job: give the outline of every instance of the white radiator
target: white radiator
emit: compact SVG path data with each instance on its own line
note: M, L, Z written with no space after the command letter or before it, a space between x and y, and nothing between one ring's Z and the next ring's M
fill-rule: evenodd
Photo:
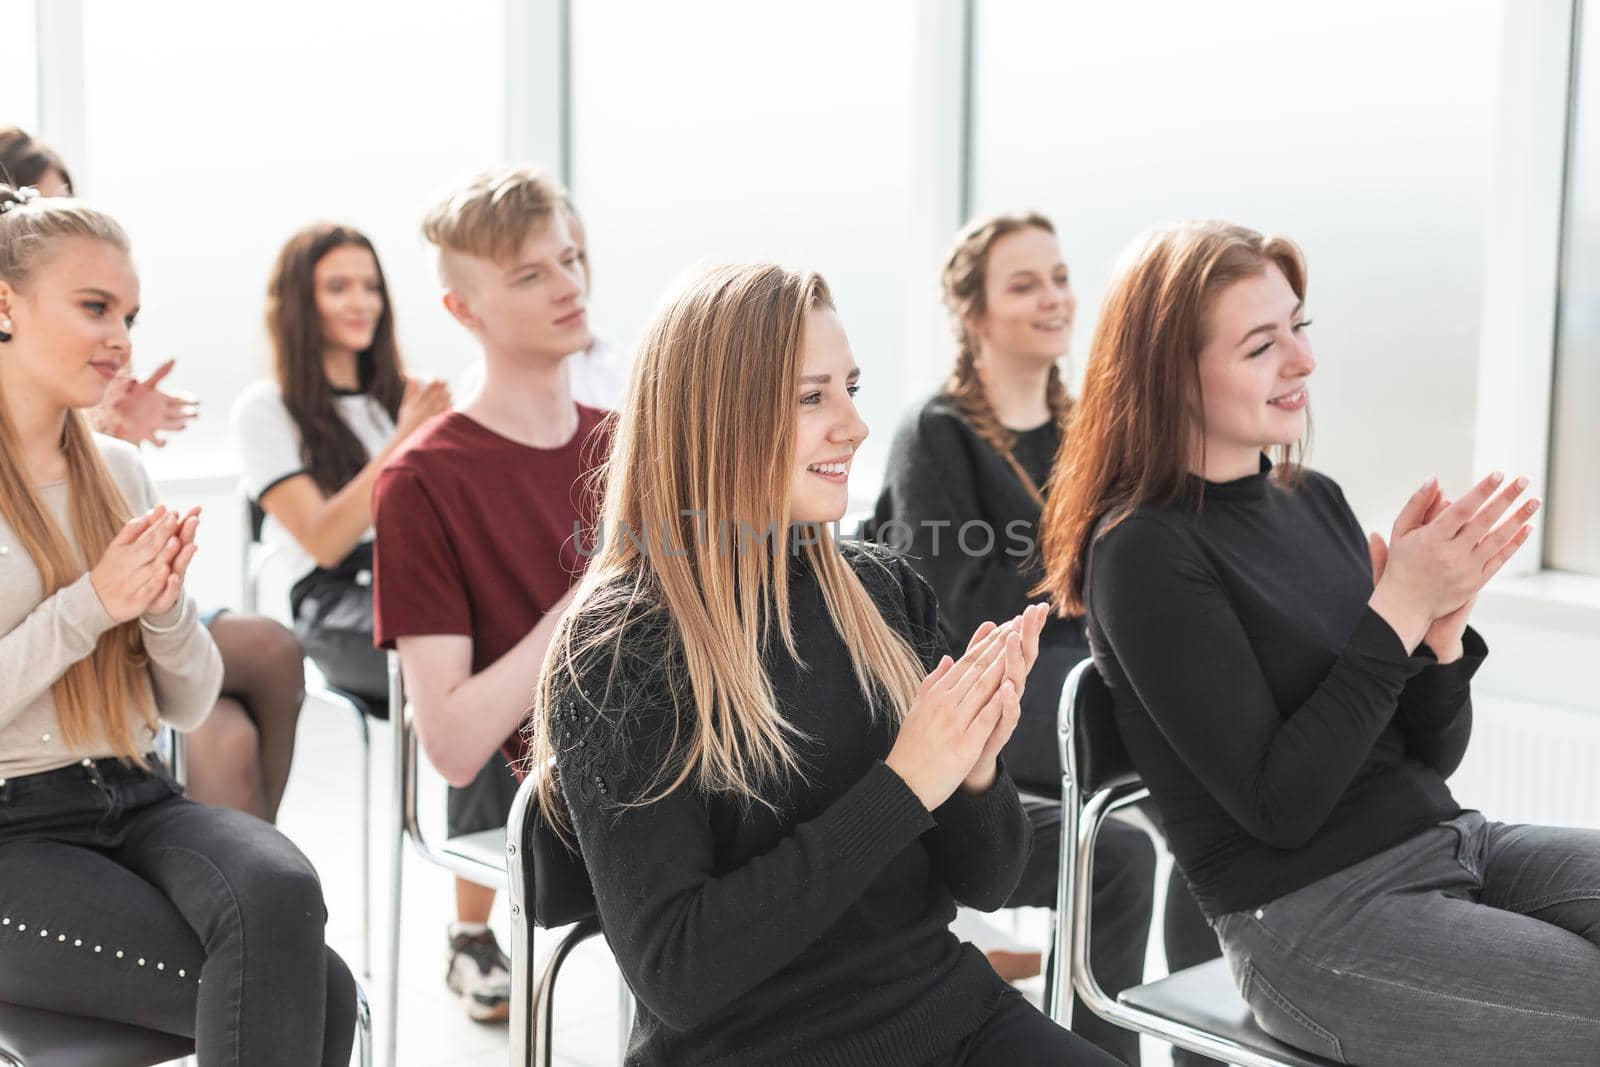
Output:
M1474 731L1464 762L1449 784L1462 806L1477 808L1493 821L1591 827L1600 828L1600 714L1529 704L1481 694L1474 696Z

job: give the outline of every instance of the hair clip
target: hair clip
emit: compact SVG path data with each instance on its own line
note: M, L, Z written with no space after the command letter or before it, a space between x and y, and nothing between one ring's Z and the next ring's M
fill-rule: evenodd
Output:
M14 208L20 207L40 197L39 189L32 186L22 186L13 190L13 198L0 204L0 214L4 214Z

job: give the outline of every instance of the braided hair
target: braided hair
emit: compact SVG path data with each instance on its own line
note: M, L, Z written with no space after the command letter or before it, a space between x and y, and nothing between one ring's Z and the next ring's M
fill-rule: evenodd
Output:
M1034 227L1055 235L1053 224L1043 214L1029 212L994 215L974 220L959 232L941 272L942 297L958 347L955 365L942 390L976 434L1007 462L1031 497L1043 507L1043 492L1012 453L1017 435L1001 423L988 397L976 365L977 347L967 322L986 313L987 260L994 243L1007 235ZM1052 365L1048 376L1046 402L1059 431L1063 432L1072 406L1058 365Z

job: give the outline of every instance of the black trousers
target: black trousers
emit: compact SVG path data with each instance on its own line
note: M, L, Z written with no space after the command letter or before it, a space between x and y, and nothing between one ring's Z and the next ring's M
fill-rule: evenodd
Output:
M194 1038L202 1067L288 1063L347 1067L354 1038L356 986L345 964L324 943L325 909L320 885L310 862L279 831L250 815L191 802L158 763L149 771L102 759L8 780L0 788L0 1001L123 1022Z
M935 1067L1116 1067L1117 1061L1078 1036L1056 1025L1014 989L1006 993L988 1019L947 1056L935 1061Z

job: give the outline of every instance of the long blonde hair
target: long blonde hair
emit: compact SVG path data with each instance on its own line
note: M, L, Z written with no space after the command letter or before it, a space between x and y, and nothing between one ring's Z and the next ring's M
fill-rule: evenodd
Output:
M976 434L1006 461L1035 502L1043 505L1043 493L1013 454L1016 434L1001 423L988 398L977 365L977 348L968 324L987 312L988 257L995 243L1005 236L1027 229L1040 229L1054 236L1056 230L1048 218L1036 212L996 214L973 220L958 233L941 271L942 297L957 344L956 364L941 393L949 398ZM1063 433L1072 407L1058 365L1054 364L1049 372L1046 399L1054 421Z
M657 314L641 346L615 430L598 548L548 652L528 734L534 767L551 758L555 702L569 692L602 714L616 706L611 689L627 650L623 632L651 614L665 620L664 643L646 651L673 702L677 731L640 804L652 802L688 782L705 793L729 794L771 807L772 791L801 770L795 747L801 736L780 712L761 654L774 631L797 659L788 610L790 490L795 454L795 411L806 317L814 309L833 309L828 287L818 275L767 265L712 268ZM819 578L824 600L874 714L903 717L924 675L909 642L890 627L825 528L800 549ZM540 782L540 802L553 824L565 826L558 792L547 774ZM585 692L578 679L608 660L607 684L601 693ZM770 551L752 545L763 533L774 536Z
M132 512L106 466L80 412L68 410L60 443L67 464L71 525L80 551L76 555L20 460L21 453L4 396L0 394L0 516L14 530L39 573L46 598L76 580L102 555ZM101 738L119 756L142 763L143 739L137 738L128 713L131 709L150 727L155 721L147 658L137 621L128 621L102 634L90 655L74 663L52 686L63 741L75 750ZM0 185L0 204L11 205L0 217L0 277L16 291L24 293L55 240L76 236L103 241L127 253L129 240L113 218L81 201L65 198L35 199L24 203L10 187Z

